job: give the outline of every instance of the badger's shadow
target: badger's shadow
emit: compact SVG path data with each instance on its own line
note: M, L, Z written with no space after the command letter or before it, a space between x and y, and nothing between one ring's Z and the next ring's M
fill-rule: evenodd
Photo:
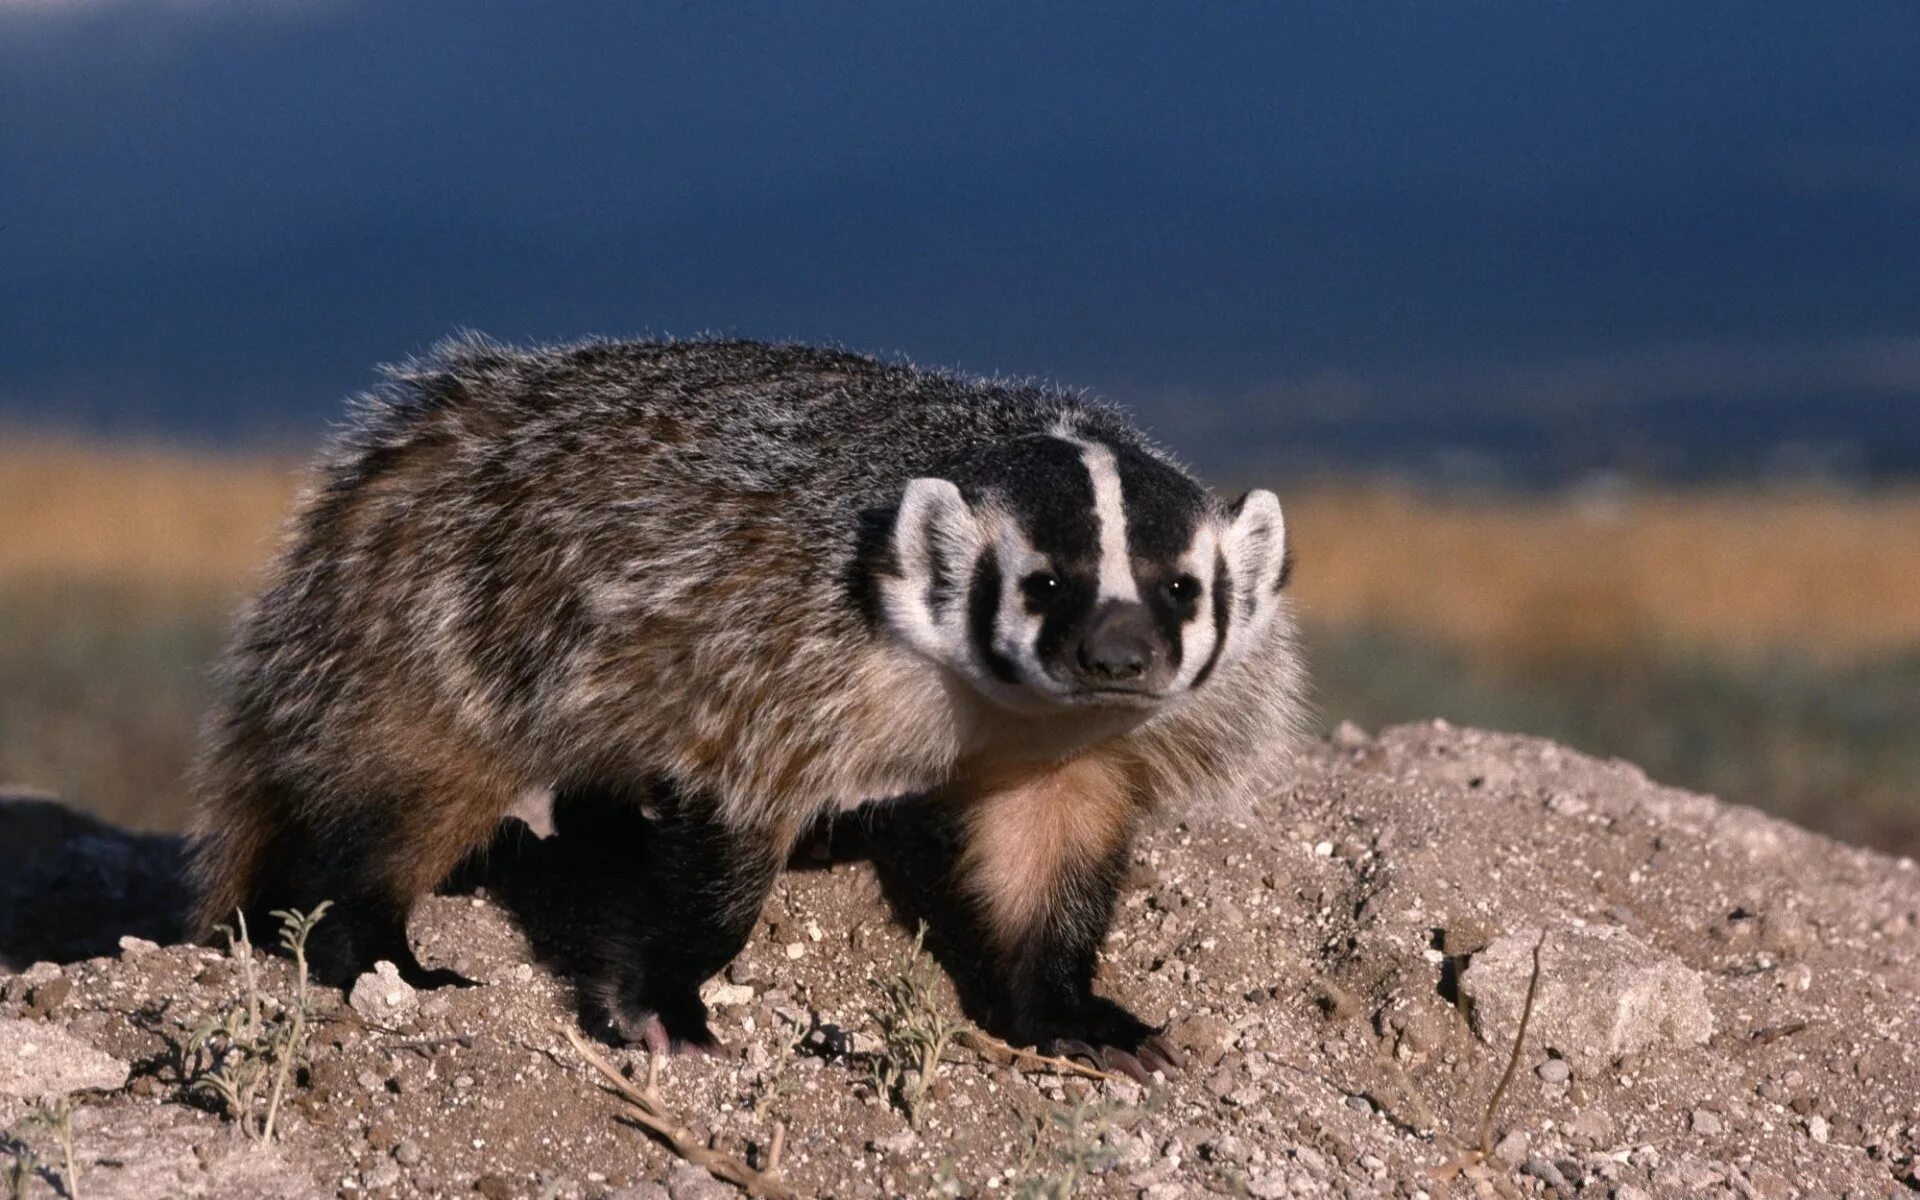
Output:
M134 936L164 944L181 940L189 894L183 840L175 835L129 833L46 800L8 797L0 805L0 967L16 971L39 959L63 963L117 953L121 937ZM482 887L521 927L539 961L560 976L577 981L591 964L594 940L610 915L608 898L633 895L632 874L647 861L652 825L630 801L572 796L554 807L551 835L542 837L518 817L502 821L486 849L468 858L440 890L467 893ZM985 962L971 915L948 887L960 843L950 813L933 805L905 802L864 808L814 828L796 850L788 869L804 872L843 862L871 862L894 920L907 931L927 923L926 946L954 982L969 1019L991 1027ZM604 1016L581 1004L583 1023L604 1032ZM649 919L644 907L627 918L639 923Z
M122 937L134 937L165 944L181 938L188 896L183 839L175 835L139 833L121 829L43 797L0 795L0 970L20 970L37 961L65 963L118 953Z
M636 805L619 799L571 795L554 803L551 832L542 836L517 817L503 821L488 847L468 859L441 890L459 893L481 889L507 911L528 939L536 959L554 973L574 981L583 1025L606 1035L606 1021L579 982L594 961L592 941L606 929L608 898L633 894L632 873L648 860L653 826ZM906 931L927 925L925 947L952 979L967 1018L990 1028L993 1022L988 975L977 921L949 885L959 850L958 830L950 813L932 804L901 802L870 806L817 825L802 839L787 867L792 871L820 870L834 863L870 862L894 920ZM620 917L642 927L631 932L644 935L649 913L644 909Z

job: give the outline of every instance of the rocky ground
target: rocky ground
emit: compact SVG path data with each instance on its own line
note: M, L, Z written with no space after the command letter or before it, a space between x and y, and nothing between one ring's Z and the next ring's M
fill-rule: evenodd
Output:
M1545 742L1428 725L1341 735L1310 750L1244 823L1192 815L1144 839L1103 968L1103 988L1145 1015L1169 1018L1190 1069L1151 1086L1064 1076L955 1043L929 1080L912 1069L912 1034L960 1011L939 970L922 965L926 996L900 986L911 940L871 864L819 851L784 878L745 956L708 991L726 1056L672 1059L655 1081L660 1103L698 1149L761 1165L782 1128L776 1183L801 1196L1280 1196L1889 1197L1920 1191L1920 869L1828 841L1733 805L1655 785L1630 765L1595 761ZM120 834L41 801L0 803L0 1130L0 1182L28 1196L719 1197L737 1193L642 1130L563 1034L577 1025L568 982L544 969L493 885L425 903L412 930L423 959L467 972L484 986L416 994L389 976L366 976L349 997L319 988L267 1142L257 1137L275 1078L273 1050L244 1123L204 1083L223 1059L231 1081L247 1066L224 1035L193 1039L225 1013L244 1042L250 972L259 997L255 1041L286 1044L298 984L288 961L165 943L180 896L175 842ZM648 1077L642 1051L598 1048L639 1087Z

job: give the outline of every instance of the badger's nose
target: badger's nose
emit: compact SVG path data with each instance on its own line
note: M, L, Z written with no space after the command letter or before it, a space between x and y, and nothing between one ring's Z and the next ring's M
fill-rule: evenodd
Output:
M1109 604L1096 614L1079 641L1076 651L1076 663L1084 681L1093 686L1127 685L1137 683L1146 676L1152 664L1156 646L1156 634L1150 614L1144 605L1133 603Z

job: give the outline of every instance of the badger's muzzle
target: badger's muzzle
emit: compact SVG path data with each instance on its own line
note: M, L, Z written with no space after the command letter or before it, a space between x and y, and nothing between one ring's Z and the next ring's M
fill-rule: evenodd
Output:
M1072 659L1073 684L1091 692L1152 692L1164 674L1168 654L1149 609L1143 604L1135 602L1113 602L1102 606L1089 620L1078 638Z

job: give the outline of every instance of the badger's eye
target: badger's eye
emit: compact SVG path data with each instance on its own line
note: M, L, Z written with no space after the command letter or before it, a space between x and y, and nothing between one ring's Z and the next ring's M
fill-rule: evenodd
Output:
M1038 571L1025 576L1021 581L1021 587L1024 594L1030 601L1038 602L1046 600L1056 594L1060 587L1060 577L1049 571Z
M1181 575L1165 584L1165 592L1170 599L1177 603L1185 604L1196 600L1200 595L1201 583L1191 575Z

